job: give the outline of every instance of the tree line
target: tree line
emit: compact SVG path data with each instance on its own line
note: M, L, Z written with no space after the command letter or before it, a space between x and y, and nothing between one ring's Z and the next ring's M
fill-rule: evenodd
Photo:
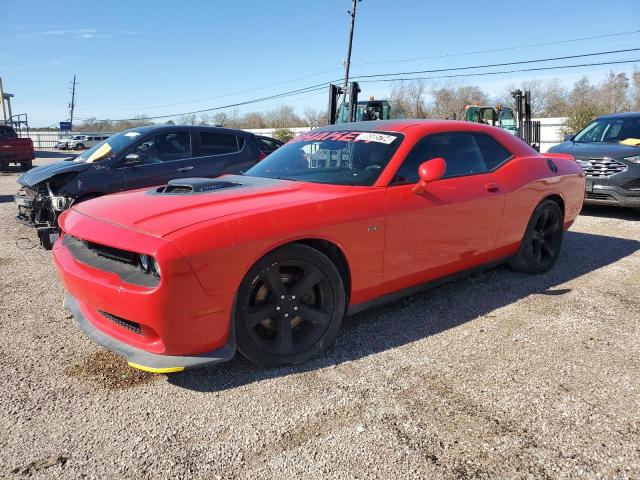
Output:
M423 80L399 82L393 86L389 99L403 109L407 118L430 118L434 119L461 118L465 106L474 104L514 106L510 92L517 89L531 91L532 113L534 117L567 117L564 128L565 133L576 133L595 118L603 114L630 111L640 111L640 70L636 70L629 76L625 73L610 71L602 82L593 84L588 76L583 76L570 88L564 87L558 79L539 80L534 79L506 86L502 93L493 97L477 86L449 84L444 86L429 83ZM327 111L307 108L300 114L290 105L282 105L272 110L241 113L237 110L218 112L214 114L186 115L164 122L165 124L216 125L234 128L250 129L273 128L284 141L290 136L286 129L293 127L308 127L313 128L326 124ZM74 128L79 131L111 132L148 125L161 123L141 115L132 120L118 121L87 119Z

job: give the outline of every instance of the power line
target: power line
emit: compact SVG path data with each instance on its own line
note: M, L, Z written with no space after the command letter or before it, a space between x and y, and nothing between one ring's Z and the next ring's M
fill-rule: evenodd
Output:
M359 66L374 65L396 63L437 59L480 54L501 52L522 49L556 45L581 41L590 40L637 34L640 30L621 32L592 36L582 37L571 39L553 41L498 48L455 53L450 53L438 55L422 57L417 57L401 59L395 59L357 63L353 66Z
M97 112L104 111L119 111L155 109L189 104L194 103L199 103L205 101L219 99L257 91L267 89L273 87L295 82L299 80L310 78L341 69L341 67L321 71L320 72L299 77L258 87L253 88L216 96L181 102L160 105L141 107L112 108L98 109L77 109L85 112L89 112L93 111ZM339 79L337 80L332 80L326 83L337 82Z
M447 71L457 71L500 66L517 65L586 57L616 53L638 51L640 48L584 54L533 60L502 63L498 64L431 70L412 72L357 76L353 78L363 83L385 82L411 80L422 80L444 78L452 78L489 75L535 71L552 70L556 69L621 64L638 62L638 59L634 60L612 61L572 65L556 66L509 70L494 72L481 72L470 74L460 74L424 77L397 78L396 75L408 75L424 73L437 73ZM151 120L203 113L237 107L279 98L282 98L304 93L312 93L326 88L327 83L322 83L265 97L225 105L186 112L144 117L145 120ZM129 121L141 119L136 117L121 119L104 119L95 121ZM371 77L391 76L395 78L379 78L372 81ZM338 79L331 82L341 81Z
M506 70L494 72L482 72L466 74L457 74L440 76L422 77L396 78L391 79L359 80L360 83L373 83L399 81L422 80L426 80L480 76L485 76L536 71L555 70L569 68L573 68L610 65L636 63L640 62L640 57L639 59L590 63L570 65L553 66L545 67L536 67L524 69L520 69Z
M432 56L401 59L394 59L383 61L375 61L351 64L355 67L361 66L407 62L481 54L492 53L545 46L557 45L567 43L631 35L640 33L640 30L625 32L618 32L607 34L546 42L521 45L492 49L479 50L438 55ZM202 102L211 100L215 100L257 91L291 83L296 81L319 76L328 73L340 70L343 67L336 67L283 81L221 95L167 104L137 107L104 108L96 109L76 109L85 112L116 111L127 111L156 109ZM327 81L326 83L334 83L340 81L339 79Z
M640 51L640 48L633 48L629 49L625 49L574 55L540 59L519 61L469 66L416 71L365 75L359 75L358 78L368 78L410 75L428 73L436 73L450 71L468 70L516 65L536 63L552 61L564 60L605 55L619 53L625 53L637 51Z
M105 119L93 120L97 122L116 121L128 121L139 120L142 118L145 120L150 120L196 114L227 109L265 101L280 98L287 97L299 94L315 92L326 89L326 83L320 84L291 91L251 100L244 101L222 106L186 112L163 115L138 117L119 119Z

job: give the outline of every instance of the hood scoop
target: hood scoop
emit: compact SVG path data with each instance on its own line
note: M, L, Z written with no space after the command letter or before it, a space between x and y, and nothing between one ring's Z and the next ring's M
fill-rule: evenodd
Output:
M149 193L165 195L168 194L173 195L180 194L184 195L204 193L241 186L241 184L233 182L222 180L206 178L186 178L182 179L174 179L169 181L167 185L156 188Z

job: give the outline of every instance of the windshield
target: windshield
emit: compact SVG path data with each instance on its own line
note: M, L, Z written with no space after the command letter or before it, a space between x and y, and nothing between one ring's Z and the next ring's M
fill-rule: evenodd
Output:
M373 185L402 141L402 135L395 133L361 132L347 130L305 134L297 137L270 155L246 172L245 175L266 178L271 178L340 185Z
M84 152L74 159L74 161L82 163L93 163L112 158L115 155L133 143L141 134L140 132L129 130L110 137Z
M507 127L516 126L516 121L512 111L510 110L502 110L499 115L499 118L500 122L503 127Z
M636 117L601 118L596 120L575 136L574 142L581 143L621 142L630 139L640 139L640 116Z

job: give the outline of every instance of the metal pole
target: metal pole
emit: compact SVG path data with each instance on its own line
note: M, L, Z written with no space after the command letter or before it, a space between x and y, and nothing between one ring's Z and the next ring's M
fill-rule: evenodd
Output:
M2 78L0 78L0 102L2 103L3 123L7 125L7 115L5 107L4 94L2 82Z
M345 63L345 76L343 89L344 95L343 100L343 104L346 100L347 90L348 89L349 75L351 56L355 22L356 14L356 10L357 2L362 0L352 0L352 9L348 13L350 14L351 18L350 30L348 47L347 56Z
M75 95L76 79L76 75L74 75L73 80L72 87L72 91L70 107L70 119L71 127L73 130L73 119L75 104Z

